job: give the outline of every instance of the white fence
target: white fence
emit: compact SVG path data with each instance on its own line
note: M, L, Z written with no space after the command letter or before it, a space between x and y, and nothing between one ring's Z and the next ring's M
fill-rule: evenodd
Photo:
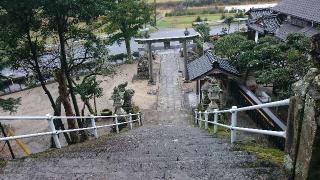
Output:
M214 133L217 133L217 129L219 125L220 126L231 130L231 143L234 143L236 140L236 131L243 131L253 133L268 135L282 137L282 138L286 138L286 131L276 131L257 129L247 128L241 127L237 127L237 112L244 111L253 110L272 107L284 106L289 105L290 100L286 98L286 100L256 105L245 107L237 108L237 106L233 106L231 109L225 110L220 110L216 109L212 112L207 111L203 112L198 112L196 109L195 114L195 123L202 127L202 122L206 123L205 124L205 129L209 128L208 127L208 124L213 124L214 126ZM231 113L231 125L227 125L225 124L219 123L218 116L223 113ZM214 114L214 120L209 122L208 118L209 114ZM202 118L204 115L204 119Z
M140 127L142 125L141 120L141 113L131 114L131 113L126 115L122 115L102 116L52 116L49 114L45 116L0 116L0 121L3 120L8 120L12 121L17 120L27 120L25 121L32 120L46 120L48 121L49 129L51 131L45 132L37 133L22 135L20 135L5 137L0 138L0 141L5 141L18 139L34 137L48 135L52 135L53 138L57 148L61 148L61 144L58 137L59 134L69 132L73 132L87 130L93 130L93 135L94 133L95 138L98 138L98 134L97 129L102 128L111 127L115 127L117 133L119 133L119 125L124 124L129 124L130 129L134 128L133 127L133 123L137 121ZM91 121L91 127L73 129L63 130L56 130L55 126L54 125L54 120L56 119L62 119L60 120L67 119L90 119ZM104 118L114 118L114 122L113 124L101 125L96 126L96 119L102 119ZM119 123L117 119L121 117L125 117L126 121L124 122ZM132 116L136 116L138 118L133 120Z

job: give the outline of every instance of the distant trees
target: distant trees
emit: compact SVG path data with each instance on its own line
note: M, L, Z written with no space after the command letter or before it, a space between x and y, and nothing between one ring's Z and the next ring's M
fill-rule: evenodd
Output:
M192 27L196 30L194 31L196 31L200 34L204 42L205 40L205 42L209 41L210 33L210 28L208 24L206 23L199 23L201 24L197 24Z
M224 23L228 26L228 33L229 35L231 25L234 20L234 17L233 16L229 16L225 18L223 22Z
M310 38L304 36L303 34L295 33L290 34L285 42L269 36L260 39L258 44L257 44L238 33L227 35L218 40L215 45L215 53L223 57L229 58L233 65L235 65L244 75L246 79L250 72L253 72L259 82L265 84L273 84L273 90L275 95L279 98L287 98L292 94L291 87L292 83L295 82L304 76L311 65L311 63L308 57L310 46L311 45Z
M152 8L145 1L141 0L119 0L117 1L113 1L110 5L105 11L105 18L104 22L107 26L106 30L110 35L110 41L111 43L119 41L122 37L124 39L127 51L128 59L130 60L132 59L131 46L130 41L133 36L137 35L139 29L142 28L144 24L151 22Z

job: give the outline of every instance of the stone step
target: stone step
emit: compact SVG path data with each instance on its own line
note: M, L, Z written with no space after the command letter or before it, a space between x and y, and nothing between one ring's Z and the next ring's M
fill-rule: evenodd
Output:
M10 179L14 180L19 179L37 179L41 180L46 179L60 179L60 177L64 177L64 179L97 179L120 180L127 180L130 176L129 180L154 179L177 179L181 180L202 179L211 179L228 180L235 179L239 180L258 179L268 179L270 175L274 169L270 168L236 168L230 169L218 168L210 170L205 170L205 169L194 171L185 171L183 168L179 170L172 170L168 169L147 171L128 172L124 170L116 170L112 172L106 172L103 168L97 171L89 172L73 172L57 173L53 171L44 172L40 172L36 174L28 174L14 173L7 174L6 179ZM256 173L259 172L259 174Z

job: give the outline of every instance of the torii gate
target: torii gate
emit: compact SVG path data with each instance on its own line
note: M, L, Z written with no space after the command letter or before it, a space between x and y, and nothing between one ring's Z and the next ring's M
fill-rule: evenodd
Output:
M199 38L199 34L197 34L195 35L180 36L170 37L155 38L141 39L136 39L134 40L140 44L147 44L146 51L148 52L149 68L149 81L150 83L154 83L153 74L152 55L152 43L164 43L164 47L166 48L170 48L170 42L173 41L177 41L181 42L183 47L184 63L185 75L185 79L188 79L187 66L187 58L188 60L187 53L187 41L189 40L193 40L197 38Z

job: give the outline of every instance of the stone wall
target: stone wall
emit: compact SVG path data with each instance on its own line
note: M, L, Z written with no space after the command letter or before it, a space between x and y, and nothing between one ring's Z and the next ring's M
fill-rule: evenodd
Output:
M320 71L314 68L310 70L308 74L300 81L294 84L294 90L295 96L291 100L289 110L287 129L286 151L285 164L289 174L289 179L318 179L320 176Z

